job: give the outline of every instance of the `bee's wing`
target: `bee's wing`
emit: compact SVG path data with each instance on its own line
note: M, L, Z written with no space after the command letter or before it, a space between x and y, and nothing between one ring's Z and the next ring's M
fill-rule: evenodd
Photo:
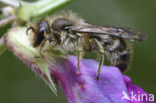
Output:
M92 34L96 35L101 34L113 36L119 37L127 39L140 41L148 39L146 38L148 37L144 34L142 34L133 30L129 28L114 27L110 26L100 26L88 24L84 24L82 25L76 25L71 27L71 31L75 32L79 32L84 33Z

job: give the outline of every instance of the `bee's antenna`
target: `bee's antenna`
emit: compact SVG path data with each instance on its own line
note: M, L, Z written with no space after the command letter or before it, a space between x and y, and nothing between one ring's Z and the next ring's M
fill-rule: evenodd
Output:
M30 30L35 31L35 30L31 25L26 31L26 35L28 35L28 31Z

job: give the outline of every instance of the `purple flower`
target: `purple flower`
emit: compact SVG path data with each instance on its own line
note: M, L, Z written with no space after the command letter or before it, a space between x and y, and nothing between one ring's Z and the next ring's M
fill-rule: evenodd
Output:
M34 58L34 57L39 55L38 50L33 48L29 45L29 41L25 34L25 32L26 28L16 28L11 30L10 30L7 35L4 36L4 40L8 48L18 57L24 62L29 65L32 69L34 71L43 78L43 79L49 86L56 95L56 91L57 93L54 83L60 86L62 89L67 99L68 103L154 103L154 96L151 94L146 93L144 90L137 86L131 83L131 81L129 77L124 75L120 72L118 68L111 66L103 66L99 80L95 80L96 74L98 68L98 64L95 60L87 59L83 59L81 60L80 69L80 75L76 74L77 70L77 58L74 56L69 56L65 57L65 56L61 54L57 54L53 53L51 49L48 49L43 56L44 57L38 58Z

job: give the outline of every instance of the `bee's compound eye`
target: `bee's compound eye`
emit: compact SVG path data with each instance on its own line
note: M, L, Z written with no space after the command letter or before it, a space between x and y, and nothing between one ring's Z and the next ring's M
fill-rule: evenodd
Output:
M44 35L44 29L42 28L40 28L36 34L35 39L35 43L34 41L33 47L35 47L39 46L44 39L45 38Z

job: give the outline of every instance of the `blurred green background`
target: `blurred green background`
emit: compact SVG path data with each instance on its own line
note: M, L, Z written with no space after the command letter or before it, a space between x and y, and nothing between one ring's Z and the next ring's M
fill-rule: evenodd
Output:
M74 0L73 2L67 5L59 10L72 10L79 13L88 23L102 25L118 26L125 27L130 27L140 32L148 35L148 40L140 43L133 43L134 52L132 64L129 71L125 74L131 77L133 83L142 87L146 91L151 94L156 94L156 63L155 65L156 59L156 0ZM8 51L0 56L0 103L67 103L62 91L58 88L59 92L57 97L52 93L48 86L36 75L27 67L27 65L22 62L10 52ZM90 58L95 58L95 56L91 54L86 56ZM0 29L0 33L2 33L2 29Z

